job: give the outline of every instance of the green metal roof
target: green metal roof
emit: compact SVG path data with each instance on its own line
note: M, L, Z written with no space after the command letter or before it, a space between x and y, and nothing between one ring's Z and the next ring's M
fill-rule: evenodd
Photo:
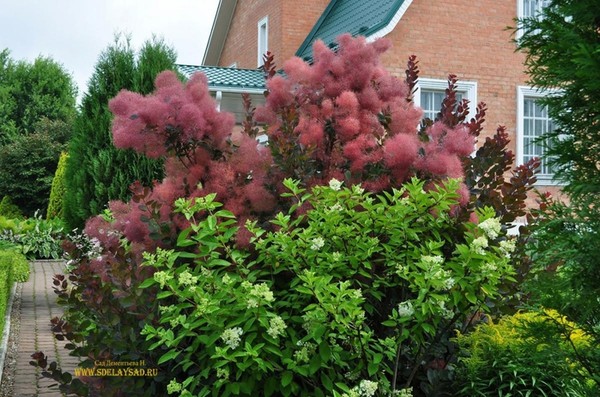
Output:
M197 72L201 72L205 74L208 80L209 88L216 90L227 91L261 92L265 90L265 79L263 71L259 69L244 69L209 66L185 65L177 65L179 71L188 78Z
M406 8L411 1L407 0L332 0L327 7L303 43L297 51L296 55L308 61L312 60L312 44L319 38L332 48L336 46L335 38L343 33L349 33L355 36L360 35L368 37L385 28L392 22L402 6Z

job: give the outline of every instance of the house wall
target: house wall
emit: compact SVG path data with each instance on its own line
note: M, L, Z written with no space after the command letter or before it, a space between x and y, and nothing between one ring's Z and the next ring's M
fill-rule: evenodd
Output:
M298 1L284 0L244 0L238 2L233 16L230 29L219 64L221 66L229 66L235 62L239 68L257 68L257 39L258 35L257 26L258 22L268 15L268 37L269 49L275 56L276 65L282 65L284 61L293 56L328 4L330 0L306 0Z
M515 52L515 44L511 42L511 32L505 29L513 23L517 10L517 1L482 0L475 2L468 0L450 0L443 2L435 2L424 0L414 0L398 24L395 30L386 36L394 45L383 57L383 62L396 74L402 77L409 54L416 54L420 62L421 77L444 79L451 73L456 74L460 80L478 82L478 100L485 102L488 106L485 135L492 135L498 125L505 125L509 133L514 135L516 126L517 86L526 84L526 77L523 66L524 56L520 53Z
M516 47L512 40L512 32L505 27L514 25L514 19L517 15L517 0L479 0L450 0L444 1L414 0L394 30L386 36L392 43L392 48L383 56L382 61L393 74L403 79L407 59L412 54L417 55L422 77L445 80L450 73L457 75L460 80L477 82L477 96L479 102L485 102L488 108L484 130L480 142L493 135L499 125L504 125L513 138L508 147L516 154L517 94L517 86L526 85L527 77L523 67L524 55L515 51ZM238 67L256 68L257 22L269 14L269 48L276 56L276 64L280 65L295 53L328 4L329 0L280 1L272 0L244 0L238 2L231 28L220 63L223 67L237 61ZM550 187L543 189L558 193L558 188Z
M528 84L523 63L525 59L523 54L515 51L517 46L512 41L512 32L505 27L515 25L514 19L517 15L517 0L481 0L476 2L469 0L448 0L443 2L426 0L414 0L394 30L385 37L392 41L392 47L381 59L391 72L403 79L407 59L412 53L418 56L421 77L437 79L446 79L449 73L455 74L460 80L478 82L477 90L478 102L486 102L488 109L482 135L479 139L482 143L487 136L492 136L499 125L504 125L512 138L508 148L516 154L517 96L517 86ZM543 190L558 194L559 188L546 186ZM533 196L529 201L533 205Z

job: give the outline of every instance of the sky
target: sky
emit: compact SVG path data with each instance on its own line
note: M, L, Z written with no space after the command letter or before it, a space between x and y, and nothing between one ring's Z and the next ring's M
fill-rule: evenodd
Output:
M66 71L71 73L78 87L79 97L86 91L87 83L93 73L95 65L101 52L114 42L115 33L124 33L130 35L133 48L137 49L154 34L164 39L166 43L174 48L178 55L177 63L200 65L211 29L218 2L218 0L0 0L0 49L9 48L12 60L26 60L30 62L39 56L47 56L62 64Z

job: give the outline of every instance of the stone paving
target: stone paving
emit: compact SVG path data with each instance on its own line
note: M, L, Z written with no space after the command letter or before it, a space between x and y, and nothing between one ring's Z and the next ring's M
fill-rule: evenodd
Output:
M54 381L40 377L39 370L29 364L31 360L31 353L42 350L48 357L48 362L57 361L62 369L72 373L78 362L77 358L68 355L68 350L64 349L65 342L57 341L52 334L50 326L50 318L62 315L62 309L56 304L56 296L52 287L52 281L54 274L62 273L64 265L62 261L35 261L30 264L31 272L29 280L22 284L21 297L19 336L16 370L14 377L14 397L59 397L64 395L55 388L48 388Z

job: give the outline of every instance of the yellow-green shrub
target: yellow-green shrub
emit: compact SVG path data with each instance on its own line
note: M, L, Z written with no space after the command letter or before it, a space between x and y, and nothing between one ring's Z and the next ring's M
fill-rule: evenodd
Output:
M63 201L66 189L65 186L65 172L68 155L66 152L62 152L60 156L55 174L52 182L48 207L47 210L47 219L58 218L62 218L63 212Z
M502 318L495 323L492 322L478 326L474 332L456 337L461 354L457 368L455 384L456 396L581 396L592 396L593 383L588 372L573 359L575 356L592 348L589 337L574 324L552 309L539 312L524 312Z

